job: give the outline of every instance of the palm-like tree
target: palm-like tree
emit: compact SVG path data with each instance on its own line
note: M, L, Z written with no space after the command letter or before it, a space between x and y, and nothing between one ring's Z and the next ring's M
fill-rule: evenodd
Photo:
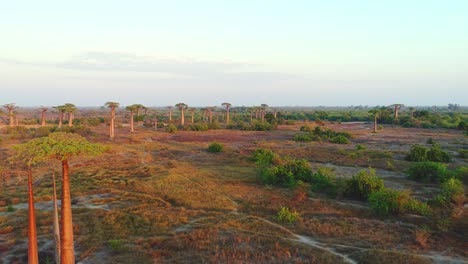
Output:
M181 113L181 117L180 124L183 126L185 123L185 111L188 107L188 105L184 103L179 103L174 106L177 107Z
M261 104L260 108L261 120L263 122L265 121L265 117L266 111L268 107L268 105L266 104Z
M18 108L14 103L9 103L11 104L6 104L2 106L8 110L9 120L9 126L11 126L11 127L15 125L14 118L14 110Z
M209 120L209 124L212 124L213 120L213 112L215 108L216 107L207 107L206 110L208 114Z
M194 124L194 115L196 111L196 109L195 108L191 108L187 111L189 111L191 115L191 124Z
M48 108L46 107L42 107L40 108L41 116L41 126L45 126L46 125L45 114L48 110Z
M138 117L138 112L141 108L140 106L142 105L134 104L132 105L126 107L126 108L129 112L130 110L130 132L134 132L134 115L136 111L137 115Z
M77 108L74 104L68 103L67 102L64 106L64 109L67 114L68 114L68 126L71 127L73 126L73 121L74 113L76 112Z
M115 118L116 108L118 108L120 104L117 102L107 102L106 101L105 106L111 109L111 117L110 122L109 135L111 139L114 139L115 135Z
M394 108L394 118L395 120L398 119L398 115L399 111L403 106L404 108L404 104L394 104L390 106Z
M382 110L379 108L375 108L368 111L371 115L372 113L374 117L374 124L373 133L377 133L377 120L379 116L380 115Z
M59 122L58 127L61 128L63 124L64 116L66 111L66 107L65 105L61 105L59 106L53 107L59 111Z
M230 122L230 118L229 113L230 107L233 105L229 104L231 103L225 102L220 105L224 106L226 109L226 124L229 124Z
M168 113L169 121L170 123L172 120L172 118L173 106L167 106L166 108L168 109Z

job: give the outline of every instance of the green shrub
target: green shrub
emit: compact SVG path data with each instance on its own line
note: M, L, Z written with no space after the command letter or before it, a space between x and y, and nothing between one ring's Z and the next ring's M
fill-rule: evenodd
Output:
M308 161L304 159L295 159L291 160L288 160L285 165L282 165L294 175L295 179L300 180L304 182L310 182L311 180L312 172L311 167Z
M108 244L112 251L117 252L121 250L123 246L123 242L120 240L116 239L112 239L108 241Z
M176 133L178 131L177 127L173 124L169 124L166 128L166 131L170 133Z
M337 195L336 178L334 173L332 169L325 167L319 167L316 173L313 174L311 180L311 190L317 192L322 192L326 193L331 196L335 196Z
M289 208L285 207L281 207L277 214L276 218L279 222L286 223L292 223L296 222L299 216L299 213L295 211L291 211Z
M408 173L408 177L409 179L426 183L438 183L445 182L450 176L446 167L442 164L436 162L426 161L418 162L414 164L409 168Z
M358 152L359 151L366 150L367 149L366 145L362 144L357 144L355 148Z
M419 215L425 216L429 216L432 214L432 210L430 206L425 202L422 202L418 200L414 199L410 199L404 206L404 208L405 212L414 214Z
M284 164L272 167L266 167L262 168L261 173L261 179L263 183L268 184L275 185L279 185L292 188L296 186L299 180L305 182L311 182L312 174L310 164L305 160L302 159L298 160L287 160Z
M450 162L451 160L451 158L449 154L441 149L439 144L433 144L431 148L427 153L427 160L435 162Z
M464 204L465 196L465 192L463 184L460 180L453 178L449 178L446 182L442 183L441 188L442 189L441 194L445 199L446 202L448 203L452 202L458 205L462 205Z
M427 159L427 154L428 150L426 147L416 144L414 145L412 145L410 151L405 158L406 160L411 161L419 162L420 161L426 161Z
M10 204L8 204L7 208L7 212L14 212L15 211L14 207Z
M207 131L209 128L208 124L204 123L197 123L195 124L190 124L188 125L186 130L191 131Z
M312 135L308 134L295 134L293 140L299 142L308 142L313 140L312 137Z
M465 159L467 159L468 157L468 149L459 149L458 151L460 158Z
M268 149L258 148L260 149L256 149L252 154L252 160L257 164L264 165L268 165L272 164L274 160L278 160L279 159L278 155L273 152L272 150Z
M220 123L216 120L215 120L210 124L209 125L209 129L213 130L217 130L221 128Z
M215 142L211 143L208 147L208 152L215 153L223 152L224 148L225 147L221 144L217 142Z
M330 139L331 144L332 143L339 144L349 144L350 142L347 137L346 137L343 135L339 135L337 136L336 136Z
M301 126L300 129L301 132L305 132L312 133L314 131L311 126L305 125L306 126Z
M385 216L391 214L396 214L400 213L401 206L399 205L400 195L398 191L386 188L371 193L368 199L371 209L378 214Z
M349 180L345 195L365 200L367 200L369 196L374 192L379 191L384 189L384 184L383 180L375 175L375 169L369 167L369 170L362 170L356 175L355 175Z

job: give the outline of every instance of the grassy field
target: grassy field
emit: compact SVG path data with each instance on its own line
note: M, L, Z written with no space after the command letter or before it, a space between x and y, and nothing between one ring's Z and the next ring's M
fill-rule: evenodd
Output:
M127 128L116 128L116 140L112 142L107 139L107 129L104 125L92 128L94 135L87 137L90 141L103 143L110 148L104 155L90 159L76 158L71 160L74 232L77 262L84 263L466 263L468 259L468 215L465 207L453 211L453 215L446 219L409 215L402 215L383 218L372 213L367 202L333 198L302 188L285 188L263 185L259 179L259 168L249 157L256 148L269 148L282 157L303 158L310 162L314 171L320 166L331 167L339 177L349 178L361 169L376 168L378 176L384 179L385 185L397 189L409 189L415 195L423 196L438 189L436 185L419 183L406 179L406 173L411 163L403 158L413 144L424 144L431 137L455 158L448 168L466 166L466 160L457 157L457 150L467 147L467 139L460 130L386 127L378 133L371 133L371 124L359 123L325 124L329 128L338 131L346 131L352 134L351 144L341 145L324 142L296 142L292 140L302 123L291 126L279 126L278 130L265 132L226 130L199 132L181 131L173 134L162 131L153 131L138 127L134 134L130 134ZM0 263L25 263L27 250L27 207L26 174L22 169L8 169L5 160L12 152L11 146L24 140L9 138L9 134L2 134L2 147L0 151L3 169L0 197ZM58 162L40 166L34 170L34 179L41 263L52 263L53 256L52 231L52 172L60 170ZM295 223L284 223L277 220L277 213L283 206L299 213ZM225 145L225 151L220 153L207 152L208 145L215 141ZM356 144L366 145L365 150L357 151Z

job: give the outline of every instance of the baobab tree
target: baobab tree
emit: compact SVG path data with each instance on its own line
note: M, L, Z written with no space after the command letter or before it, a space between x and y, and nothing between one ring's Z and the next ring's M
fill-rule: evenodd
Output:
M68 126L71 127L73 126L73 121L74 113L76 112L77 108L74 104L68 103L67 102L64 106L65 111L68 115Z
M139 113L138 112L140 108L140 105L136 104L132 104L134 105L127 106L126 108L130 113L130 132L134 132L134 116L135 112Z
M173 106L168 106L166 107L168 110L169 122L173 121L172 120L172 116Z
M412 120L414 117L414 113L416 109L413 107L409 107L408 109L410 112L410 116Z
M207 107L206 110L208 113L209 120L209 124L212 124L213 120L213 112L215 108L213 107Z
M16 153L11 159L13 161L18 161L23 164L27 166L28 174L28 246L28 264L38 264L37 230L34 204L34 200L32 178L32 167L37 164L46 160L48 155L48 146L43 142L46 142L45 138L37 138L32 140L31 140L26 143L14 146Z
M375 108L368 111L371 114L373 114L374 120L374 124L373 133L377 133L377 120L381 114L382 112L382 108Z
M2 106L7 109L9 117L9 126L11 127L15 125L14 118L14 110L18 108L14 103L9 103L11 104L6 104Z
M56 189L56 182L55 173L54 171L52 175L53 181L53 205L54 209L53 216L53 228L55 247L55 259L57 264L60 264L60 247L61 249L60 242L60 230L58 214L57 196Z
M179 103L174 106L177 107L181 113L181 116L180 125L184 126L185 122L185 111L188 107L188 105L184 103Z
M58 127L61 128L63 124L64 116L66 111L66 107L65 105L61 105L59 106L53 107L59 111L59 122Z
M46 107L42 107L40 108L41 116L41 126L45 126L46 124L45 114L48 110L48 108Z
M110 122L109 135L111 139L114 139L115 135L115 118L116 108L120 107L118 102L107 102L106 101L105 106L111 109L111 117Z
M191 115L191 124L194 124L194 116L196 109L195 108L191 108L187 111L189 111Z
M268 105L266 104L261 104L260 109L261 118L261 122L264 122L265 121L265 117L266 111L268 107Z
M224 106L226 109L226 124L229 124L230 122L230 118L229 113L230 107L233 105L229 104L231 103L225 102L220 105Z
M399 111L401 108L402 107L404 107L404 104L394 104L390 106L393 107L394 111L394 118L395 120L398 119L398 115Z
M74 156L79 156L84 155L93 156L101 154L104 150L103 146L99 144L93 144L89 142L83 137L77 134L71 133L58 132L49 134L47 137L39 138L44 143L39 146L48 153L44 156L60 160L62 167L62 187L61 210L61 215L60 262L62 264L74 264L74 243L71 202L70 183L69 161Z

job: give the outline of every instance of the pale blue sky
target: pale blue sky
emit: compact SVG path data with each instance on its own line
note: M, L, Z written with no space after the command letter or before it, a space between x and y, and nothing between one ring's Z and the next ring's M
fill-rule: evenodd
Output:
M449 103L468 104L468 1L460 0L398 0L262 1L258 0L208 1L118 1L114 0L48 1L19 1L1 1L0 11L0 103L15 102L20 105L53 105L70 102L80 105L102 105L105 101L114 100L126 104L166 105L184 102L190 105L216 105L227 100L235 105L249 105L265 103L272 105L368 105L399 103L410 105L445 105Z

